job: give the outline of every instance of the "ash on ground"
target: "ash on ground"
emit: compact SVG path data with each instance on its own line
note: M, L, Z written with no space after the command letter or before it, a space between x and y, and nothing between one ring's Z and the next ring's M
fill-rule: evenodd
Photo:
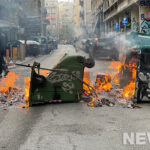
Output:
M87 99L89 96L89 99L88 106L93 107L102 107L104 105L111 107L120 105L124 108L132 108L130 109L137 108L141 108L141 106L140 106L135 103L134 102L134 96L128 97L124 97L124 93L123 89L121 89L112 81L110 76L108 75L102 74L98 74L96 80L93 90L95 91L88 95L87 94Z
M8 92L2 93L0 91L0 108L4 109L9 107L10 106L18 106L18 108L21 104L25 104L26 102L25 91L23 89L19 88L8 87L10 88L6 91Z

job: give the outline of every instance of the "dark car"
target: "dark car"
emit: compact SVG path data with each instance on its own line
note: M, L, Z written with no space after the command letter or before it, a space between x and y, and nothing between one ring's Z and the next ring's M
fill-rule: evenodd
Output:
M48 42L48 46L51 51L57 48L54 47L56 47L54 43L54 40L53 39L49 39Z
M48 54L51 50L48 44L48 40L47 37L43 36L37 36L29 38L40 43L41 47L41 53L44 54Z
M32 40L27 40L26 42L26 56L36 56L40 54L40 50L41 48L40 43ZM17 41L8 42L7 47L9 49L11 49L11 47L17 47L21 45L22 44L24 44L25 46L25 40L15 40Z
M27 40L26 43L26 55L29 56L36 56L40 54L40 50L41 48L40 43L32 40ZM25 40L19 40L17 41L23 44L25 44Z
M57 40L53 40L54 49L58 49L58 44Z
M95 56L99 58L109 58L114 60L118 60L119 58L119 52L117 47L115 43L115 38L111 38L111 37L109 38L102 38L98 39L98 42L96 42L95 51Z

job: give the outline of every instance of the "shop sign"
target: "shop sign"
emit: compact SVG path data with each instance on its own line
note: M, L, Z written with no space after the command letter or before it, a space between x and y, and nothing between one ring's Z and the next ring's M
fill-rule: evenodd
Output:
M123 17L122 20L122 24L123 26L127 26L128 24L128 17Z

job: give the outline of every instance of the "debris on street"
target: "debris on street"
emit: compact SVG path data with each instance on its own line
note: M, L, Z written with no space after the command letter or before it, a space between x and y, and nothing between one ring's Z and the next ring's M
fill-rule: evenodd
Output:
M90 72L87 68L84 73L84 77L83 82L87 83L87 85L83 83L83 92L81 100L87 102L89 107L101 107L104 105L109 107L113 107L117 105L121 105L124 108L132 108L130 109L137 108L141 108L141 106L136 105L133 100L134 100L135 86L135 79L136 77L135 68L131 68L131 63L130 65L130 69L132 78L126 86L122 88L119 87L120 83L119 82L119 75L121 66L121 62L112 62L112 63L109 67L109 68L113 68L113 73L110 73L106 72L105 74L101 73L97 74L95 83L93 85L90 76ZM1 79L0 84L1 84L0 91L0 107L16 105L25 108L29 107L29 97L30 81L30 77L25 77L24 80L24 87L20 89L20 86L16 86L15 82L19 80L19 76L12 72L10 72L7 77ZM40 70L40 74L44 76L47 76L49 72L48 70ZM38 96L37 98L41 95Z
M8 91L5 93L0 93L0 109L2 106L2 108L14 105L17 106L23 103L26 103L25 93L23 89L19 88L20 89L10 87Z
M135 85L136 73L135 66L136 68L135 63L129 62L131 63L127 66L126 64L126 67L130 69L131 75L131 79L129 80L127 85L126 85L122 88L120 88L119 78L120 70L122 66L121 62L112 62L110 66L108 67L113 69L113 73L110 73L106 72L105 74L101 73L97 74L96 81L93 87L95 91L96 95L93 93L92 92L89 96L91 100L88 104L88 106L93 107L101 107L104 105L111 107L112 107L119 104L120 105L124 108L132 108L130 109L137 108L142 108L134 103ZM89 80L85 79L90 82L90 78ZM87 93L89 92L84 92ZM85 90L87 90L86 88Z
M10 106L19 106L21 104L25 104L27 100L26 98L26 94L25 90L18 85L16 85L16 81L17 83L20 79L19 80L20 74L16 74L13 72L9 72L7 76L6 77L1 79L0 82L0 108L4 108Z

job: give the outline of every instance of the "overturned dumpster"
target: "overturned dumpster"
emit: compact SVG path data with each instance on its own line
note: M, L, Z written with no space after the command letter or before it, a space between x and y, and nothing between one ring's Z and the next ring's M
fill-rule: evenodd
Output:
M80 56L65 56L57 65L57 66L52 69L50 69L40 68L40 64L35 62L33 66L27 65L22 65L20 66L31 67L31 77L29 95L29 106L32 106L36 104L52 103L67 102L78 102L80 101L83 90L83 86L84 82L83 83L84 69L85 67L92 68L95 64L93 60L91 59L85 59L84 57ZM46 78L42 75L40 75L40 69L45 70L49 70L50 72Z

